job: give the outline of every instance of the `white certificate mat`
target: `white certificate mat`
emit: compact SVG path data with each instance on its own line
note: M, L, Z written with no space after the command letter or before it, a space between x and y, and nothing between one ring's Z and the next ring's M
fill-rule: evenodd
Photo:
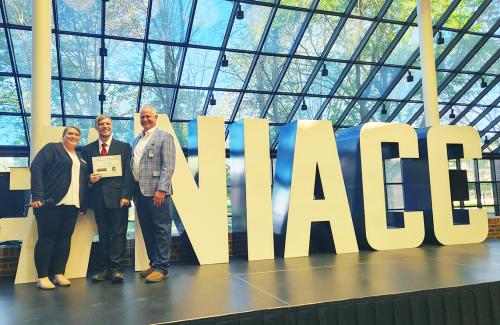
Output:
M122 176L122 172L121 155L111 155L109 156L100 156L92 157L93 171L95 173L100 173L102 177L111 177Z

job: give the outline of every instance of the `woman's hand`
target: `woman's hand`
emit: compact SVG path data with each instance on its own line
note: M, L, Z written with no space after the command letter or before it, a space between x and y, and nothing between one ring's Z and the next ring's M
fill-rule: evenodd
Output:
M31 204L32 207L35 208L39 208L43 206L43 205L42 201L32 201Z

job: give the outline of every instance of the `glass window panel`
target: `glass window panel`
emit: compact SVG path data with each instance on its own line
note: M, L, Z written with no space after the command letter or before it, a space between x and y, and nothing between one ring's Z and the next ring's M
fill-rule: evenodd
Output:
M121 141L128 143L132 143L134 136L133 132L134 128L134 123L132 119L130 120L115 120L117 119L113 120L113 138L115 138Z
M494 204L494 200L493 189L492 183L482 183L480 184L481 198L481 203L484 205L492 205Z
M491 143L482 151L485 152L490 152L494 151L498 149L500 145L500 139L497 138L496 140L492 142L493 141L488 142ZM484 138L481 138L482 146L484 143ZM489 133L486 135L491 136L494 134L489 134Z
M475 185L474 183L469 183L468 186L469 195L469 199L468 201L464 201L464 206L467 207L477 207L477 194L476 190Z
M209 85L218 59L219 52L210 50L191 48L188 47L181 78L181 85L204 87Z
M349 18L344 26L335 43L329 53L327 58L338 59L350 59L355 50L371 24L370 21Z
M8 172L10 167L27 167L29 166L28 161L28 157L0 157L0 172Z
M411 117L415 114L422 105L421 103L408 103L403 106L403 107L393 119L392 122L403 123L407 123ZM391 105L386 106L389 107L388 111L390 111ZM399 107L399 102L398 105Z
M11 72L12 68L8 52L7 42L6 41L5 32L3 28L1 28L0 31L0 72Z
M490 110L475 126L478 130L482 130L492 123L499 115L500 117L500 109L499 107L495 107ZM477 108L482 112L486 108L482 107Z
M490 181L492 180L491 169L491 161L486 159L479 159L478 161L479 175L479 180L482 181Z
M144 70L144 83L165 84L175 84L177 81L179 68L182 52L182 48L173 46L166 46L154 44L148 44Z
M100 79L101 62L100 64L101 59L99 55L100 41L98 38L83 37L68 35L60 35L61 54L62 76L75 78L96 79Z
M170 114L170 110L174 94L174 89L170 88L152 87L148 87L144 86L142 89L141 100L141 107L147 105L153 105L156 109L159 114Z
M117 116L122 117L133 117L133 113L136 111L137 105L137 99L139 87L137 86L124 85L110 84L104 84L104 92L106 96L106 100L103 104L103 113L113 117Z
M361 52L358 60L369 62L378 62L401 28L401 25L392 24L386 23L380 23L377 27L373 33L365 46Z
M372 18L376 16L379 12L381 8L384 3L385 2L381 0L369 1L358 0L351 14L355 15Z
M307 110L303 110L302 107L303 102L301 102L292 119L292 121L294 121L298 119L301 120L314 120L321 106L324 102L326 98L316 97L305 97L304 99L307 106Z
M451 160L448 161L449 168L447 169L451 170L455 170L459 169L457 167L457 163L455 159Z
M249 83L248 89L254 90L265 91L270 91L278 77L279 74L284 64L286 59L281 57L266 56L260 55L258 60Z
M267 101L269 97L269 94L250 93L246 93L243 97L235 119L236 121L245 118L258 118L263 110Z
M69 115L96 115L100 114L100 103L98 99L98 95L100 90L100 84L97 83L85 82L63 81L63 89L65 101L65 113Z
M454 0L431 0L430 3L431 6L432 20L433 25L437 23L440 19L441 17L452 2Z
M105 69L104 77L106 80L129 81L136 82L140 81L143 50L144 44L137 42L129 42L113 40L107 40L106 47L108 50L108 56L106 56L104 65Z
M472 107L457 123L457 125L471 125L471 122L480 114L481 114L484 109L483 107Z
M208 91L202 90L180 89L177 96L174 113L174 119L183 120L190 120L202 113L203 107Z
M497 82L495 86L481 99L478 103L482 105L489 105L498 98L498 97L500 93L500 83Z
M232 8L232 6L237 4L229 1L221 0L205 0L197 2L193 24L189 41L191 44L195 44L213 46L221 46L227 27Z
M283 123L292 109L294 104L298 97L296 96L290 96L278 95L275 96L267 113L265 118L269 119L270 122Z
M10 116L0 115L0 145L12 145L25 146L27 145L24 126L22 118L19 116Z
M256 50L262 36L262 33L266 25L271 8L270 7L260 6L243 3L241 5L245 15L245 19L237 20L239 19L234 20L234 21L228 43L227 48L250 50Z
M265 52L287 54L290 50L306 17L306 13L303 12L285 9L278 9L278 10L271 26L264 45L263 50Z
M468 54L481 38L481 36L473 35L469 34L465 34L459 42L450 52L439 66L439 68L444 69L454 69L464 58Z
M178 42L185 42L188 22L189 22L189 17L192 7L192 0L178 0L174 1L162 0L153 0L152 4L149 34L149 39L156 40Z
M278 137L281 126L269 126L269 141L270 147Z
M435 41L434 46L435 58L439 58L440 56L450 43L457 34L456 32L448 31L445 30L441 32L444 39L444 43L442 44L437 44L437 40L438 34L435 34L434 39ZM420 67L421 65L420 57L418 57L413 64L414 67Z
M5 7L7 11L7 19L10 24L15 24L19 25L32 26L32 0L5 0Z
M378 107L377 111L374 113L370 119L370 121L375 122L387 122L389 118L394 111L399 106L400 102L385 102L384 104ZM382 114L383 105L386 105L385 106L386 111L387 109L387 114Z
M470 159L462 159L461 158L460 163L461 170L466 170L467 172L467 178L468 182L475 182L476 180L475 173L474 160Z
M336 124L336 122L347 106L350 101L351 100L345 99L332 98L327 105L321 116L322 121L323 120L329 120Z
M58 20L59 30L98 34L100 33L101 25L101 2L93 0L82 1L78 0L57 0Z
M184 122L172 122L172 124L175 134L182 148L187 148L187 137L188 123Z
M0 112L20 112L20 107L17 94L16 88L15 81L13 77L8 77L0 76Z
M440 118L441 124L449 124L455 119L449 117L451 110L448 110L446 114L441 117ZM464 106L452 106L452 107L454 111L455 115L457 115L461 114L466 107ZM447 108L447 105L439 105L439 110L441 114L446 106Z
M312 0L281 0L279 5L283 5L297 7L308 8L311 6Z
M439 102L449 102L463 87L473 76L474 75L464 74L457 74L453 79L446 87L443 91L440 92L438 96L439 100Z
M388 183L402 183L401 166L401 159L397 158L392 158L394 159L384 159L385 175L385 182Z
M387 207L387 209L404 209L403 184L398 184L396 185L386 185Z
M314 60L298 59L292 59L292 60L284 76L280 86L278 90L280 92L285 92L300 93L303 87L307 81L314 67L318 62Z
M32 87L30 78L20 78L19 81L20 83L23 100L24 109L27 113L31 112L31 105ZM51 114L61 114L61 100L59 86L59 82L56 80L51 80Z
M148 0L115 0L106 2L106 16L105 33L108 35L127 37L139 39L143 39L144 37L147 13Z
M496 2L493 0L481 15L474 23L469 30L476 32L480 32L484 33L488 32L491 28L497 21L500 16L500 8Z
M314 14L309 24L297 49L296 54L302 55L315 56L319 57L323 52L337 25L340 18L335 16L318 14Z
M385 63L389 64L393 64L402 65L406 64L411 55L416 51L418 51L418 28L410 26L396 46L389 56Z
M253 55L249 54L243 54L231 52L225 52L226 57L229 63L229 67L220 67L215 85L216 88L240 89L243 85L245 79L249 68L253 58Z
M209 105L207 111L207 116L223 116L225 121L229 121L239 94L238 92L228 92L214 91L213 94L216 101L216 105Z
M473 0L462 0L455 9L444 24L444 27L459 29L463 27L474 13L481 3L481 1Z
M410 69L410 71L413 77L414 78L412 82L408 82L407 79L408 73L407 73L400 79L398 83L388 96L388 99L399 99L401 100L405 98L408 94L415 86L421 79L421 70Z
M466 92L457 102L460 103L468 104L472 102L472 101L485 89L481 88L481 79L478 79ZM490 81L494 79L490 77L484 77L484 80L489 83Z
M425 127L425 123L424 116L422 113L419 113L419 115L415 121L411 124L412 127L417 128L423 128ZM409 123L409 120L408 121Z
M18 71L18 73L25 74L31 74L32 52L32 46L31 31L19 30L15 29L11 29L11 33L12 43ZM51 75L58 76L57 69L56 51L55 42L55 37L53 33L51 37L52 42L51 51Z
M406 0L394 0L391 4L383 19L386 19L400 21L406 21L411 13L416 9L416 2L413 0L410 1Z
M376 74L372 80L366 88L361 97L376 98L381 97L392 83L397 75L402 69L397 68L387 67L382 67Z
M328 94L335 84L346 65L345 63L332 62L326 61L323 66L317 73L315 78L310 87L307 94L319 94L324 95ZM325 65L328 72L328 76L323 76L322 72Z
M320 10L342 13L344 12L349 2L349 0L339 0L335 1L327 0L320 0L320 2L318 5L317 9Z
M335 96L354 96L365 80L368 76L373 66L356 64L351 67L351 68L347 75L336 92Z
M78 145L79 146L84 146L89 143L88 142L88 137L89 129L94 128L95 126L95 119L93 118L66 118L66 124L67 126L71 125L79 127L81 130L80 141Z
M498 60L488 69L487 73L491 74L495 74L496 75L500 74L500 60Z
M369 101L359 100L361 101L357 101L348 114L342 123L342 126L348 127L353 126L360 124L362 120L376 103L375 101Z
M481 48L467 64L462 70L476 72L480 70L483 65L491 58L500 47L500 40L497 38L490 38Z

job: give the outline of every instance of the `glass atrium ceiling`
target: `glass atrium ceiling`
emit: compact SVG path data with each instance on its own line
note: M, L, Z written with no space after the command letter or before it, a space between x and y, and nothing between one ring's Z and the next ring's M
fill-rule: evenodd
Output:
M336 131L370 121L400 122L423 128L423 109L416 9L415 0L284 0L278 1L169 0L52 0L53 14L52 61L52 125L77 125L85 129L93 126L93 117L102 112L114 118L115 137L128 141L132 138L132 116L145 102L155 105L160 113L168 113L182 145L186 145L187 122L198 115L223 115L227 125L244 117L261 117L270 120L270 143L275 149L280 126L296 119L314 119L331 120ZM484 153L500 154L500 62L500 6L494 0L433 0L432 7L440 115L442 124L469 125L476 127L480 133ZM31 104L31 33L32 15L31 0L0 0L0 148L12 150L28 147Z

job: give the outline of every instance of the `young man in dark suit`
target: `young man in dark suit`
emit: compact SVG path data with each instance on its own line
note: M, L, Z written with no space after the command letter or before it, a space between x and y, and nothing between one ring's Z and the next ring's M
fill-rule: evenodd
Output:
M99 139L85 146L82 151L82 157L87 163L89 176L89 207L95 211L95 217L99 234L99 249L102 263L101 270L92 276L94 281L102 281L109 278L114 283L121 283L125 280L122 263L127 240L126 236L128 221L128 208L130 203L132 180L130 168L130 161L131 149L129 144L112 138L112 121L107 115L99 115L96 119L95 126L99 134ZM107 156L120 155L121 161L122 176L104 177L98 172L94 172L92 157Z

